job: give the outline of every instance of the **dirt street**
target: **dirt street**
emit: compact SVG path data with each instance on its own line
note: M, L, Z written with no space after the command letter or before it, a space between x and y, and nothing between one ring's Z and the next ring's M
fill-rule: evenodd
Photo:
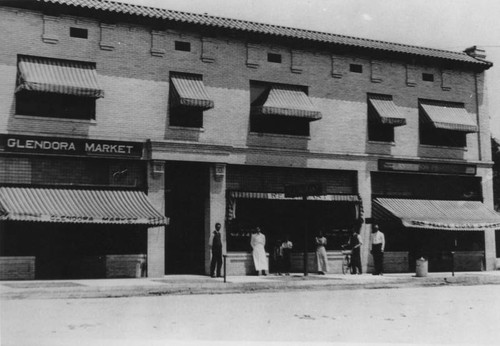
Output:
M131 298L62 300L11 300L1 301L1 345L69 345L118 344L122 345L219 344L251 343L264 344L274 342L290 344L328 343L469 344L497 344L500 339L500 293L499 286L477 286L461 287L448 287L328 291L301 291L269 293L180 296L162 296Z

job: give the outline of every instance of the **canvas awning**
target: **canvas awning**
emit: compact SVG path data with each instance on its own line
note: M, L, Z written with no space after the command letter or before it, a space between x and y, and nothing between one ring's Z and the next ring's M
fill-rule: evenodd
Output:
M406 119L401 113L397 106L393 103L392 97L383 95L370 95L369 98L370 105L374 108L374 112L369 113L374 115L379 122L386 125L399 126L406 125Z
M321 119L322 116L320 111L318 111L304 91L298 87L278 85L280 86L272 86L269 91L266 101L261 105L256 105L252 107L252 112L264 115L272 115L287 116L305 118L312 121Z
M423 121L438 129L468 132L478 132L478 127L476 123L466 110L463 105L454 103L428 101L424 101L419 103L423 111L424 117Z
M168 224L168 219L155 209L143 192L137 191L60 189L37 188L0 187L0 220L47 222L70 223L115 224L160 225Z
M214 107L214 102L208 93L205 87L201 76L197 76L184 74L173 74L171 77L172 87L173 85L172 101L174 106L183 106L200 108L204 110L210 109Z
M285 197L284 193L253 192L244 191L229 191L227 195L231 198L258 199L290 200L302 200L302 197ZM325 195L315 196L308 196L307 199L313 201L315 200L322 201L353 202L360 202L360 199L358 195L329 194Z
M95 64L83 62L64 60L27 56L20 56L18 62L18 80L16 92L24 90L30 91L56 93L63 94L94 98L104 97L104 91L99 84Z
M448 231L481 231L491 229L500 229L500 215L480 202L476 201L453 201L431 200L398 199L388 198L378 198L374 200L372 210L372 216L376 222L396 220L400 220L405 227L421 229L450 230Z

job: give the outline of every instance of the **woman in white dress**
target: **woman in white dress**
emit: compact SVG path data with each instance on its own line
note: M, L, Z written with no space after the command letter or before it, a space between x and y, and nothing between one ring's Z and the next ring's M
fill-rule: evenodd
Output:
M328 272L328 264L327 255L325 247L327 243L327 239L323 236L322 232L319 232L319 235L315 238L316 246L317 265L318 267L318 274L323 275L327 272Z
M267 275L265 271L268 271L268 262L265 250L266 238L258 226L255 231L251 237L251 244L253 251L252 251L255 268L258 274Z

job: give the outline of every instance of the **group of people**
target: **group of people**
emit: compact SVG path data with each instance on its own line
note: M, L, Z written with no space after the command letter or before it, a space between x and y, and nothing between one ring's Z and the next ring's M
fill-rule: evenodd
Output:
M269 270L267 255L265 250L266 238L258 226L252 234L250 242L255 270L258 275L266 275ZM287 235L283 241L278 240L273 249L272 257L275 263L277 274L282 274L289 275L291 266L291 253L293 248L293 244ZM383 275L383 257L385 245L385 236L379 229L378 225L373 224L370 245L370 253L372 254L374 263L374 270L373 275ZM210 272L212 277L221 277L222 255L222 243L220 231L221 227L221 223L216 223L215 228L210 239L210 245L212 253ZM352 250L351 255L351 270L352 274L362 274L361 255L361 247L363 243L360 235L356 229L354 229L347 244L348 248ZM318 270L318 274L323 275L328 272L328 262L326 248L327 240L321 231L315 239Z

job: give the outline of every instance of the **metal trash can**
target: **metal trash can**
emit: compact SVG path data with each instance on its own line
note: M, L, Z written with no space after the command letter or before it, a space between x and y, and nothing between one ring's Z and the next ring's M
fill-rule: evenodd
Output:
M426 259L422 258L416 260L416 276L419 277L426 277L428 273L428 262Z

